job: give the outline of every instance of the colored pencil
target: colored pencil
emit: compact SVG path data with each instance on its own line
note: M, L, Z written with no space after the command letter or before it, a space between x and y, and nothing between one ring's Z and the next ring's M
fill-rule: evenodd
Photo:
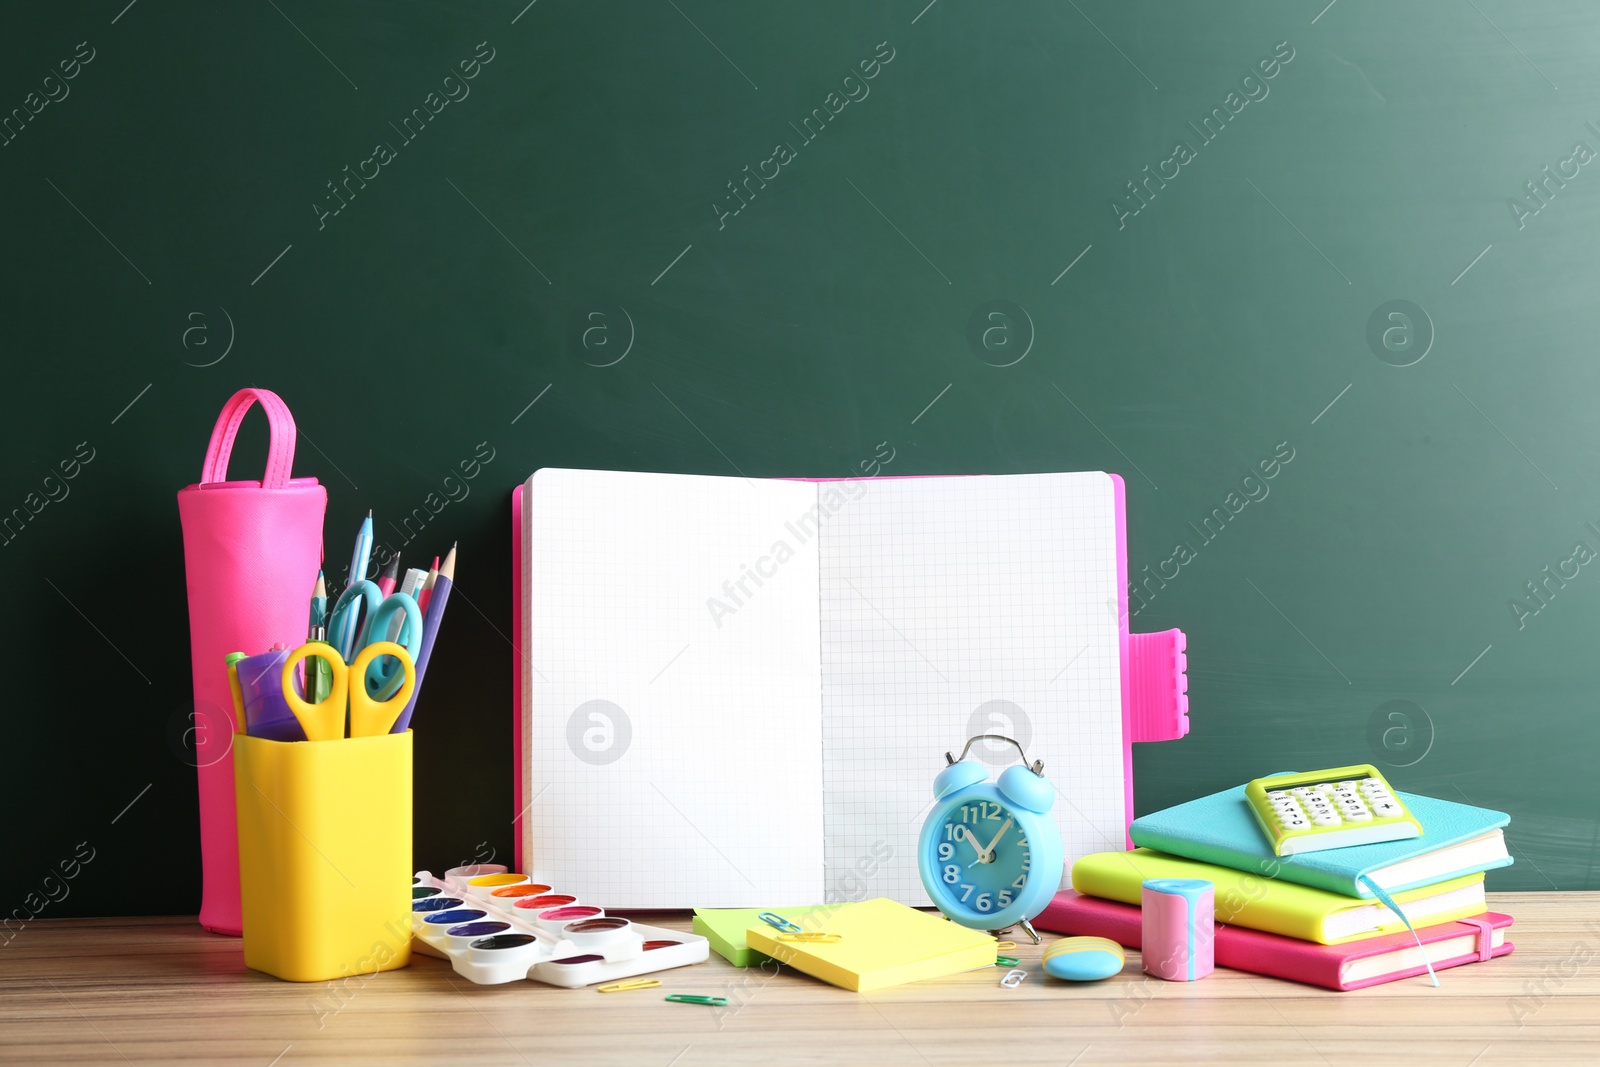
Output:
M456 545L452 546L439 569L428 610L424 616L422 641L415 665L416 680L412 695L405 708L397 719L391 732L403 732L409 727L412 715L421 691L426 671L436 639L440 623L449 599L456 562Z
M325 639L327 608L327 589L323 573L320 568L310 603L308 640L320 640Z
M394 591L399 573L399 553L397 552L392 558L378 579L376 584L381 594L386 597Z
M426 611L440 567L440 557L435 556L429 573L417 598L419 610Z
M333 678L331 665L319 658L309 657L302 663L305 676L302 688L309 703L320 703L331 691ZM326 582L320 569L311 600L307 641L326 642L327 595Z

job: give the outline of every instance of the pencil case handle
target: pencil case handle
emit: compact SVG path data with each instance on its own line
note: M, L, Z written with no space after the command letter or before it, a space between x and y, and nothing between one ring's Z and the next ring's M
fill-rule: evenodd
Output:
M293 417L284 401L270 390L248 387L237 391L224 406L211 436L200 480L201 484L227 481L227 471L234 442L244 419L253 405L259 402L269 422L270 440L266 467L261 483L262 488L279 489L286 486L291 476L297 433Z

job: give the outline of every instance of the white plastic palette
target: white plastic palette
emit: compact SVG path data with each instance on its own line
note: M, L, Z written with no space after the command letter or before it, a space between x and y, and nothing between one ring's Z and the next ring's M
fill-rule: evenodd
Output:
M452 868L441 879L424 870L413 878L413 947L416 952L449 960L455 972L478 984L500 984L525 978L567 988L576 988L707 961L710 942L698 935L640 924L606 914L603 910L494 863Z

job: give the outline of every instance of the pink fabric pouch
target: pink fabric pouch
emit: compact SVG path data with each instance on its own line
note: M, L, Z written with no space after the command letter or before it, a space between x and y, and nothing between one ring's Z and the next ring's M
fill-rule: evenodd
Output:
M306 638L310 597L322 558L322 531L327 491L313 478L290 478L297 428L285 403L269 390L246 388L235 394L223 408L210 439L200 482L177 493L183 535L193 671L195 759L198 769L203 880L200 924L210 932L239 936L242 930L232 745L237 723L224 657L231 652L261 653L278 641L294 647ZM258 402L267 416L271 437L265 473L260 481L228 481L227 470L233 444L247 412Z

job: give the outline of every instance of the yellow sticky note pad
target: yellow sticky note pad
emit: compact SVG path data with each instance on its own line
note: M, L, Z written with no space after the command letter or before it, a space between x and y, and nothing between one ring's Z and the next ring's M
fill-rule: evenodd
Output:
M990 935L957 925L936 914L921 912L883 897L858 903L814 910L797 922L807 930L839 935L836 942L780 941L781 932L763 922L751 926L744 931L749 946L807 974L852 991L863 992L995 965L998 943Z

